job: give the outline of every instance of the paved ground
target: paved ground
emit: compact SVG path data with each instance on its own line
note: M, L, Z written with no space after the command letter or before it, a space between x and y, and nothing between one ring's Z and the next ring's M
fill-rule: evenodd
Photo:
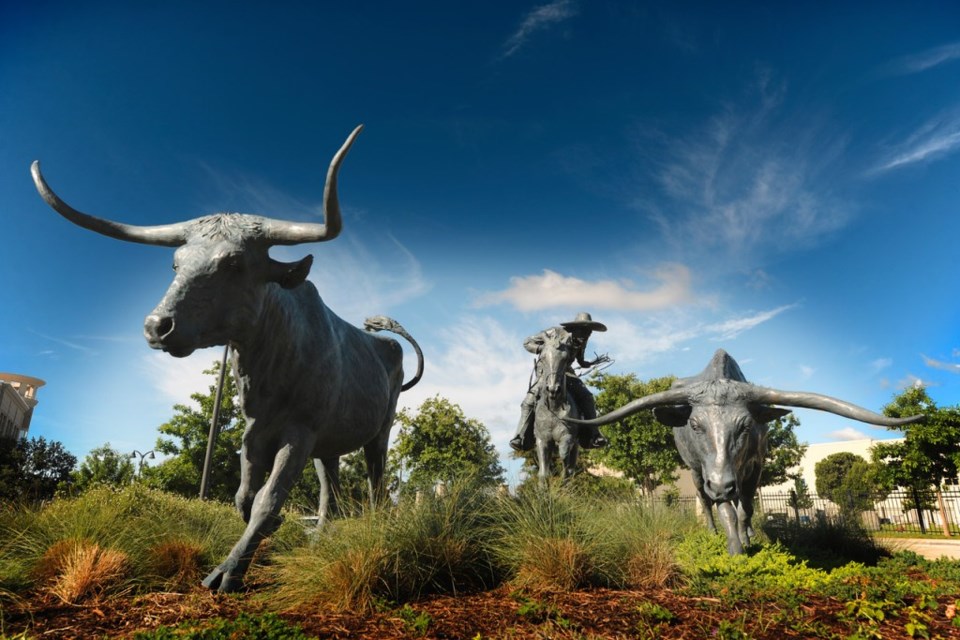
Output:
M903 539L887 538L880 540L886 545L893 550L904 549L909 549L929 559L937 559L943 556L954 559L960 559L960 539L954 539L950 540L944 539Z

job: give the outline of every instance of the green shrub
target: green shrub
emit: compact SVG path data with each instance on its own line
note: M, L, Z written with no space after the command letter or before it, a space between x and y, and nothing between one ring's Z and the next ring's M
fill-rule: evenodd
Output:
M825 519L818 519L808 524L800 524L792 521L764 523L762 529L771 542L777 542L797 556L806 560L812 566L827 569L841 566L849 562L856 562L871 566L875 565L883 558L891 556L890 552L856 521L832 521Z
M229 640L242 638L246 640L311 640L298 626L287 623L275 614L253 615L242 613L232 620L219 619L203 622L190 622L174 627L163 626L149 632L139 632L134 634L134 640Z

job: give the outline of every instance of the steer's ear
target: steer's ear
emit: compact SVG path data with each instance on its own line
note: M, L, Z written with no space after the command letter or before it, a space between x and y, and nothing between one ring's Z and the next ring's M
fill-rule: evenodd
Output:
M294 288L303 282L309 273L313 259L313 255L309 255L299 261L291 263L282 262L271 259L270 269L268 277L268 281L277 282L282 287L286 289Z
M666 426L675 427L680 427L686 424L692 411L692 405L677 405L675 406L660 406L653 409L654 415L658 422Z
M782 408L762 405L757 406L752 406L750 409L753 416L759 423L764 424L771 422L779 418L781 418L791 413L791 410Z

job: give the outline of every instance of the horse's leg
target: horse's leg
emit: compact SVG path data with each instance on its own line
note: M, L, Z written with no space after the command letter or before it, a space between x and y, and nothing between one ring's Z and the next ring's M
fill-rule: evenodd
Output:
M559 440L559 453L560 457L563 462L563 480L565 481L572 477L576 472L576 466L578 458L579 448L576 436L568 431L564 430L565 431Z
M538 484L541 489L546 488L551 472L551 447L552 441L548 440L537 435L535 443L538 465Z

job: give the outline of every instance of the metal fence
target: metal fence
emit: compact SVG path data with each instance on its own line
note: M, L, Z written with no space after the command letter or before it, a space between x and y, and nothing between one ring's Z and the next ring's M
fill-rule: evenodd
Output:
M868 495L847 495L839 504L825 498L813 495L798 500L794 494L761 490L755 501L757 515L769 521L794 521L801 524L810 523L817 519L835 521L856 517L869 531L885 531L921 534L960 535L960 488L954 487L941 492L904 490Z

